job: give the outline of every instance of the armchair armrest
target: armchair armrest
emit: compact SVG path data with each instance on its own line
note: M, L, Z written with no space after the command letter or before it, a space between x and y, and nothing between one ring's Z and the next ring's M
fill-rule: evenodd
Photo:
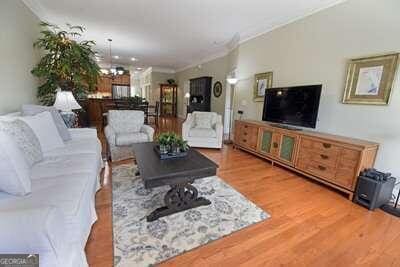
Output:
M104 129L104 131L107 141L109 145L115 145L116 143L116 133L112 126L111 125L107 125Z
M184 140L187 140L188 135L189 137L189 132L192 127L194 122L192 114L188 113L185 121L182 125L182 136Z
M34 253L61 260L67 252L66 235L66 231L63 214L54 207L48 206L49 207L20 209L16 210L5 210L0 211L0 241L0 253L25 253L30 254Z
M149 138L150 143L152 140L153 142L154 130L151 126L147 125L142 125L140 131L147 134Z

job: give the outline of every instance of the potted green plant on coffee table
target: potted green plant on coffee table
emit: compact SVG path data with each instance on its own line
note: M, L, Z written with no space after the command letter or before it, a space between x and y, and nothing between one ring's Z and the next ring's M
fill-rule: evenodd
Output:
M180 157L187 155L187 151L189 150L189 145L188 147L187 141L183 140L182 137L181 137L174 133L168 132L164 133L162 133L158 136L157 141L157 152L159 152L161 158L165 158Z

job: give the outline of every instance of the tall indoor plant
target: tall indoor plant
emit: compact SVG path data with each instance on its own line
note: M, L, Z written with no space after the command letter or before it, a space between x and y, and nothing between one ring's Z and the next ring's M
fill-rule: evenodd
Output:
M42 28L40 37L33 45L42 50L44 54L40 61L31 72L35 76L41 79L43 82L38 88L38 95L39 101L46 105L53 105L56 91L58 87L62 90L71 90L75 96L79 98L86 96L88 92L93 91L99 77L100 69L95 59L95 51L93 50L94 42L85 40L81 41L76 40L82 35L85 29L81 26L74 26L67 24L68 30L61 30L58 26L41 21L40 25Z

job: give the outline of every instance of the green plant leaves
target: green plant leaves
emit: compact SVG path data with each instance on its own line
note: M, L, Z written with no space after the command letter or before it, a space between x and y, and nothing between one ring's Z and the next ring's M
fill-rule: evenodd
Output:
M157 141L160 146L172 147L176 147L180 148L181 151L187 151L189 148L187 141L183 140L181 136L179 136L175 133L171 132L165 132L167 133L162 133L158 136Z
M94 90L100 74L100 68L95 60L94 41L86 40L78 42L74 39L80 36L85 31L84 27L67 24L68 30L62 30L56 25L41 21L40 25L43 29L41 31L41 35L33 46L44 51L44 55L36 66L32 69L31 73L43 82L38 88L38 97L40 102L46 105L52 105L54 102L54 96L58 87L64 90L71 90L75 96L80 98L86 97L87 93Z

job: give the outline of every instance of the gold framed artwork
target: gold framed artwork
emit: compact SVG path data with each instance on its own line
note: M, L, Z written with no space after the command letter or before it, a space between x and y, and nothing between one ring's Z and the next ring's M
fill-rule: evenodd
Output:
M343 103L350 104L388 105L393 84L398 66L399 57L399 53L382 55L349 60L346 83L343 98Z
M253 100L257 102L262 101L264 101L265 91L266 89L271 88L272 88L273 76L273 72L267 72L265 73L260 73L255 75L254 91L254 95Z

